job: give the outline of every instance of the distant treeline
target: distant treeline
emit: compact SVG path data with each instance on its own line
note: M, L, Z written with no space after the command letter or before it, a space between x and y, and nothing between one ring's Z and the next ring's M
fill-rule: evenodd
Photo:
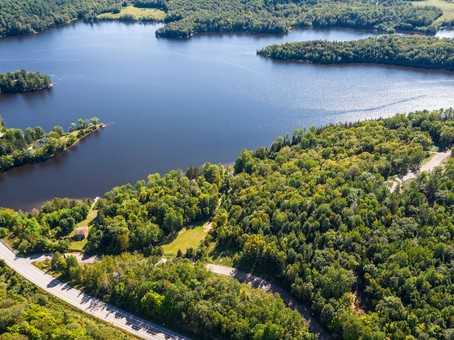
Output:
M0 74L0 94L5 93L14 93L21 92L34 91L43 89L51 87L52 85L50 77L39 72L28 72L25 70L19 70L21 71L9 72L5 74Z
M99 122L99 118L93 118L89 120L78 119L78 124L73 123L70 128L70 132L65 133L62 127L58 126L54 127L52 131L46 134L42 127L38 126L34 128L27 128L25 132L20 129L16 129L12 128L8 129L4 127L0 118L0 172L3 172L13 167L19 166L28 163L41 161L51 157L57 153L61 152L70 147L86 136L102 126Z
M398 0L352 0L344 2L329 0L195 0L191 1L177 0L98 0L3 0L0 4L0 36L35 33L56 25L67 23L73 20L95 20L98 14L111 11L118 11L119 6L131 4L137 7L159 8L166 11L165 25L156 32L157 36L164 37L186 38L196 33L209 32L244 31L255 33L287 33L291 27L347 27L373 29L392 33L396 30L415 31L434 34L439 24L434 22L443 14L441 9L432 6L420 7L413 6L410 2Z
M89 20L93 20L97 14L107 11L114 5L123 2L119 0L2 0L0 3L0 36L4 36L35 33L39 32L54 26L64 24L76 19Z
M304 42L297 42L271 45L257 52L260 55L275 59L293 61L300 61L314 63L330 64L339 63L376 63L428 68L437 68L441 69L454 70L454 39L450 38L442 39L432 37L412 36L401 36L392 35L376 38L370 38L352 41L342 42L332 42L320 40Z
M195 0L190 2L182 0L170 0L164 4L167 9L167 25L161 28L156 32L157 36L166 37L185 38L197 33L210 32L245 31L255 33L287 33L291 27L349 27L369 29L374 29L387 32L393 32L397 30L418 31L428 33L435 33L436 29L435 20L443 14L441 9L434 7L416 7L406 1L368 0L364 1L356 0L345 2L340 2L329 0L308 0L304 1L296 0Z
M132 2L135 7L142 8L153 8L160 9L166 11L168 10L167 0L137 0Z

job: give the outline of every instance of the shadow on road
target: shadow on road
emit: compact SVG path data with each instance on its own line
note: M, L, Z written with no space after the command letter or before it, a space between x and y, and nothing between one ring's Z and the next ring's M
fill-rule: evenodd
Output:
M57 279L52 279L50 283L47 286L47 288L53 288L59 285L62 285L62 282Z

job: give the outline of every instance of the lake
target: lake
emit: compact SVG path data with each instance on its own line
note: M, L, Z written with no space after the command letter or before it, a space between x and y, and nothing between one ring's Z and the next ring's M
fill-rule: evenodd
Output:
M276 137L301 127L390 116L398 112L454 106L454 78L451 72L373 65L315 65L275 62L256 56L256 50L272 43L318 39L343 41L375 36L372 32L342 29L298 30L283 36L236 34L206 34L186 40L156 39L154 31L161 26L110 22L96 24L78 23L47 31L37 35L5 38L0 40L0 73L23 68L32 71L38 70L51 76L55 85L53 89L34 93L0 96L0 114L8 127L23 128L40 125L47 131L57 124L66 129L79 118L95 116L108 125L104 130L86 139L76 147L45 162L23 166L0 175L0 205L17 209L31 209L54 197L98 197L113 187L146 178L147 174L200 165L205 162L220 163L232 162L244 148L254 149L260 146L269 146Z

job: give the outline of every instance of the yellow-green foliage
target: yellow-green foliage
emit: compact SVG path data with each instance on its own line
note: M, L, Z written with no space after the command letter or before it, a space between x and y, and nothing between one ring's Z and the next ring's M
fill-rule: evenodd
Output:
M103 300L107 300L120 307L131 311L143 317L188 331L197 336L193 338L214 339L290 339L294 340L313 339L305 321L298 312L287 307L279 296L241 284L233 278L217 275L206 270L202 263L179 258L156 266L156 258L124 253L119 256L106 256L99 262L92 265L82 266L73 261L66 278ZM61 258L61 265L68 267L68 259ZM65 268L61 273L65 278ZM105 288L100 288L103 283Z
M126 6L128 7L123 7L119 13L114 13L112 12L100 14L97 18L103 20L114 20L137 21L159 21L165 19L165 14L162 10L151 8L139 8L132 6Z
M0 339L134 339L136 338L101 322L80 312L50 296L15 274L13 270L0 263Z

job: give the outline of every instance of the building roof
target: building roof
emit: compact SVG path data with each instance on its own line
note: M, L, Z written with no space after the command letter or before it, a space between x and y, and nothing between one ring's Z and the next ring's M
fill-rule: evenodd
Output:
M87 234L88 232L88 227L80 227L75 230L75 234L73 235L78 236L83 236Z
M2 132L0 132L0 137L1 139L4 135L4 133Z

